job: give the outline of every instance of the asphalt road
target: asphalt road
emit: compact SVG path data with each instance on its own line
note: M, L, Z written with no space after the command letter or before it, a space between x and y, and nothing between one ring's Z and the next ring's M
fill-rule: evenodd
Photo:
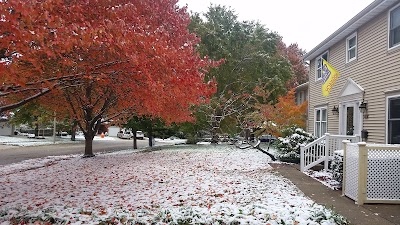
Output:
M84 141L78 141L75 143L66 143L53 145L39 146L24 147L10 146L0 145L0 165L5 165L18 162L29 159L46 157L47 156L52 156L74 154L84 154ZM118 151L122 150L133 149L133 140L118 139L120 140L106 141L103 140L99 141L94 140L93 145L93 151L94 153ZM148 146L148 140L147 139L143 140L137 140L138 148L143 148Z

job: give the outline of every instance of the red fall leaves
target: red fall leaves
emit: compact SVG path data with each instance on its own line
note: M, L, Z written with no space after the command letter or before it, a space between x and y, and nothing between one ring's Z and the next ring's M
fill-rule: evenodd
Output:
M188 107L192 104L197 104L214 92L214 84L204 82L204 74L213 63L206 58L200 58L194 49L199 40L195 35L188 32L187 27L190 21L185 9L179 9L174 0L140 1L130 1L122 0L114 1L102 0L74 1L52 0L41 1L37 0L2 1L1 10L3 20L0 25L3 35L0 39L1 46L8 46L2 50L5 57L9 57L11 63L1 63L1 83L9 85L24 85L35 82L34 88L52 88L55 84L62 89L77 89L74 94L85 95L80 104L86 107L95 107L92 100L97 97L104 98L111 93L118 101L112 108L119 110L133 108L136 114L148 114L164 118L169 122L188 119ZM92 95L88 96L85 87L92 86Z
M71 118L81 122L80 126L84 131L95 130L98 122L103 118L112 118L135 114L140 115L148 115L161 118L168 122L180 122L190 120L191 114L190 107L206 101L215 90L215 84L204 79L208 69L219 64L206 58L201 58L195 49L199 39L187 30L190 20L185 8L176 7L177 0L158 0L152 1L130 0L89 0L85 1L75 0L18 0L0 2L0 29L2 33L0 44L3 61L0 66L2 88L1 105L18 102L49 89L53 91L40 101L51 105L53 110L69 114Z

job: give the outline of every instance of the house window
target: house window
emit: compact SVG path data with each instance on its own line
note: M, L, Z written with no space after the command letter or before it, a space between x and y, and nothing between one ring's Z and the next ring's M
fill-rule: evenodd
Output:
M388 99L388 143L391 144L400 144L400 96L396 96L398 97L393 97Z
M304 101L304 91L301 91L300 94L300 98L299 105L303 103Z
M321 80L322 78L322 65L323 67L322 62L323 64L322 59L326 59L324 60L328 61L328 52L325 52L325 53L318 57L316 61L316 80Z
M314 130L315 136L320 137L326 133L327 131L327 109L325 108L319 108L315 109L315 126Z
M347 51L346 54L346 58L347 62L349 62L355 60L357 57L357 35L356 33L350 36L350 37L346 39L346 47Z
M391 13L390 14L389 19L390 19L389 24L389 48L391 48L399 45L400 43L400 6L398 6L389 12Z
M300 93L298 92L295 93L296 104L299 105L300 99Z

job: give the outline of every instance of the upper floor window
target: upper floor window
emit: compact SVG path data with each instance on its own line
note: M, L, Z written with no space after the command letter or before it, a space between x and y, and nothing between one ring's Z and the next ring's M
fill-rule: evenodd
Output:
M322 59L326 59L324 60L328 61L328 52L326 52L320 56L316 59L316 80L318 80L322 79L322 71L323 63Z
M349 62L356 59L357 57L357 34L355 33L346 39L346 62Z
M391 48L400 45L400 6L397 6L397 7L390 11L389 31L389 48Z

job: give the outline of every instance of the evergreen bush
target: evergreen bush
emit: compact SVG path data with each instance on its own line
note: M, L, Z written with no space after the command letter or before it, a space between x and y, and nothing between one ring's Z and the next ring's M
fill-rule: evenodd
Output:
M330 168L332 172L332 175L333 179L340 183L340 185L342 185L343 177L343 156L340 154L336 153L335 152L334 157L331 163Z
M285 130L281 132L287 136L283 138L279 137L275 142L275 146L277 151L277 156L281 161L288 162L293 162L298 163L300 160L300 144L307 144L317 139L311 134L306 132L300 128L292 127Z

